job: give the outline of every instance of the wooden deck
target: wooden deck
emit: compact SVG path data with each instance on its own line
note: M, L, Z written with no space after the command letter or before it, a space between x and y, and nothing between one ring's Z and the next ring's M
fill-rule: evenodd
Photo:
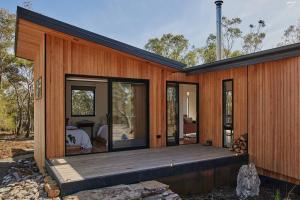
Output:
M171 176L195 171L199 171L216 167L245 162L249 159L247 155L239 156L223 148L209 147L203 146L199 144L186 145L170 147L158 149L145 149L128 151L105 153L74 156L59 158L47 161L46 166L49 173L56 178L64 194L68 194L85 189L90 189L109 186L119 184L125 184Z

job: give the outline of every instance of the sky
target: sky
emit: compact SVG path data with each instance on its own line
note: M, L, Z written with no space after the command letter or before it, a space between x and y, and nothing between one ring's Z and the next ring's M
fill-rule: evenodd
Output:
M189 40L191 45L198 47L204 46L208 35L215 32L215 6L213 0L32 0L32 10L45 15L79 27L137 47L143 48L149 38L158 37L165 33L182 34ZM256 24L258 20L263 19L266 23L266 37L264 41L263 49L275 48L280 41L284 31L289 25L298 24L300 17L300 0L224 0L222 15L231 18L239 16L242 20L241 28L243 32L249 32L249 24ZM16 12L17 5L22 5L23 0L0 0L0 8L5 8L12 12ZM241 48L241 43L239 40L234 47Z

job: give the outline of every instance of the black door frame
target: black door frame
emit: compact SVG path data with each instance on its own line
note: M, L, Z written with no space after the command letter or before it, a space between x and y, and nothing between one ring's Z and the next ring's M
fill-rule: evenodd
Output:
M196 113L197 128L196 139L196 143L199 143L200 130L199 125L200 124L199 121L199 98L200 94L199 93L199 83L195 83L179 81L166 81L166 108L165 106L166 114L166 146L170 146L179 145L179 134L180 126L179 119L180 121L179 111L180 107L179 98L180 98L179 93L180 95L179 89L179 85L182 84L195 85L196 87L196 109L197 115ZM167 108L168 104L167 99L167 94L168 84L175 84L176 90L177 90L176 93L178 99L177 104L178 114L177 112L176 122L177 130L175 138L175 144L168 144L168 128L167 130L168 123L168 119Z
M174 146L179 145L179 84L174 82L167 82L166 85L166 145L169 146ZM173 86L170 87L174 87L176 91L175 90L176 98L176 103L175 101L176 107L176 129L175 138L175 142L171 143L169 143L168 138L168 111L167 113L168 105L168 101L167 97L168 93L168 86L169 84Z
M227 146L225 146L225 130L231 130L233 139L234 137L234 80L232 79L226 79L222 80L222 147L225 148L230 148ZM232 123L230 128L226 129L227 127L225 125L225 114L226 104L225 93L224 86L225 88L225 83L229 81L233 82L232 83Z
M149 101L149 96L150 98L149 89L149 80L147 79L137 79L131 78L115 77L95 76L91 75L73 74L65 74L64 86L65 104L65 111L64 116L66 119L66 111L67 107L66 96L66 86L67 78L71 77L80 78L87 78L106 79L108 84L107 91L107 100L108 104L107 115L107 124L109 128L108 135L108 147L107 151L103 152L96 152L80 154L75 154L67 155L66 152L66 143L65 141L64 155L67 156L85 155L90 154L105 153L119 151L131 150L138 149L149 148L150 144L150 122ZM118 82L139 83L144 83L146 86L146 144L145 146L135 147L123 148L113 149L112 146L112 82ZM64 129L65 138L66 140L66 125Z
M116 78L109 78L108 81L108 115L109 127L108 148L108 152L116 151L131 150L147 148L149 148L150 138L149 132L150 128L149 113L149 80L142 79ZM145 84L146 88L146 144L145 146L129 147L113 149L113 141L112 139L113 135L112 131L113 121L112 114L113 108L112 103L113 99L112 90L112 83L114 82L133 83L141 83Z

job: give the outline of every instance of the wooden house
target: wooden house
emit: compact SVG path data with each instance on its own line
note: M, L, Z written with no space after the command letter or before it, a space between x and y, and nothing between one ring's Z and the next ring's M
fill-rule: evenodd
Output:
M35 150L34 155L40 169L44 169L47 160L66 157L72 155L73 160L91 153L100 153L92 156L113 154L109 152L122 151L130 153L132 149L167 149L173 146L211 142L213 146L227 151L233 141L243 134L248 133L248 148L249 160L255 163L260 174L298 184L300 183L300 60L300 44L295 44L188 68L184 64L88 31L28 10L18 7L17 14L15 56L34 61L35 98L34 103L34 130Z

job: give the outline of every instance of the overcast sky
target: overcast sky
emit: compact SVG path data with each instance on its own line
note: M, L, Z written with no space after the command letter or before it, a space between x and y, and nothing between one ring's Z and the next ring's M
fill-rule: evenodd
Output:
M143 48L148 39L154 37L158 37L165 33L183 34L191 41L189 42L197 47L203 46L209 33L215 33L215 6L212 0L50 0L33 0L32 10L48 16L94 32L138 47ZM265 31L267 35L264 44L264 49L274 48L280 40L284 30L291 24L298 24L300 17L300 0L224 0L223 9L223 16L232 17L239 17L243 20L241 28L243 32L247 32L249 24L256 24L259 19L264 19L267 25ZM16 6L22 4L22 0L0 0L0 7L8 9L12 12L16 12ZM240 48L240 42L237 42L236 48Z

